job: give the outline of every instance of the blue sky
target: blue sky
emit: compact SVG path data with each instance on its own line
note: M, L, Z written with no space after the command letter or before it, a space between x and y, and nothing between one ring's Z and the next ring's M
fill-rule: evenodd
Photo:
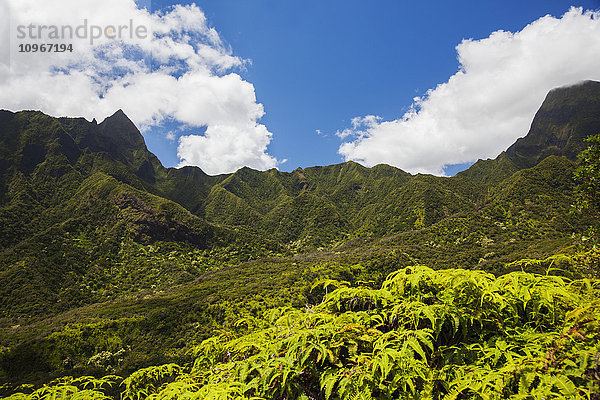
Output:
M279 159L288 159L279 169L286 170L317 165L325 165L345 161L338 151L341 140L334 134L349 125L351 118L360 115L375 114L389 120L397 118L406 112L417 96L445 81L459 69L455 47L465 38L481 39L498 30L518 31L531 22L547 14L561 16L574 4L591 10L599 7L598 1L569 2L565 1L464 1L460 2L342 1L282 1L212 0L195 2L205 13L210 23L231 47L235 55L253 62L239 73L255 86L257 100L264 105L266 115L261 120L274 135L268 151ZM177 165L177 143L164 140L164 129L159 127L145 134L149 147L167 167ZM152 1L154 8L168 7L172 1Z
M567 1L531 0L425 2L333 0L327 1L199 0L194 3L168 0L8 0L0 5L0 14L7 20L0 28L0 108L13 110L38 109L52 115L103 119L122 108L143 133L149 148L167 166L197 165L209 174L228 173L245 166L263 170L275 167L285 171L352 160L368 166L384 163L415 173L451 175L480 158L493 158L526 133L533 117L549 90L589 79L600 80L600 0ZM73 45L73 53L37 55L17 52L18 45L33 38L19 39L14 27L31 24L80 26L85 21L99 30L130 23L147 28L150 34L143 37L98 37L93 43L87 38L37 38Z

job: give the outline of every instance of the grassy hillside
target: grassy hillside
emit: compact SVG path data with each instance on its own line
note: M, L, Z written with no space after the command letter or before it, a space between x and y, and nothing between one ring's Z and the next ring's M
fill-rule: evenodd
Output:
M79 135L74 137L64 128L65 120L57 120L37 112L4 113L1 133L4 162L0 175L5 184L0 207L0 318L35 318L154 287L161 288L194 279L209 266L218 263L235 263L279 251L280 245L251 236L241 228L232 229L213 225L194 215L180 205L145 189L149 185L134 172L136 159L118 146L119 152L110 153L77 147L79 143L93 140ZM86 126L100 131L110 123L109 119L99 126L80 120L68 121L67 126ZM153 243L153 251L146 256L139 247Z
M584 307L596 294L597 282L584 280L598 273L598 256L587 229L599 223L596 210L574 213L576 154L587 145L582 139L600 130L600 83L589 82L549 93L527 136L493 160L482 160L452 178L410 174L384 164L369 169L353 162L281 172L241 169L229 175L209 176L196 167L166 168L147 149L137 127L120 111L101 123L69 118L53 118L38 112L0 112L0 385L0 394L27 393L59 376L109 376L106 382L125 382L109 390L93 378L63 379L44 389L47 396L61 389L75 393L95 385L112 398L160 393L158 399L190 392L199 398L249 398L411 398L428 393L435 398L485 398L486 393L501 397L527 392L558 398L596 393L594 373L597 309ZM407 292L390 289L399 276L421 282ZM315 352L293 347L303 336L318 344ZM481 322L455 321L455 316L472 314ZM524 356L534 359L524 370L515 367ZM539 339L527 354L517 347ZM550 305L544 293L554 291L558 300ZM389 348L390 355L384 366L381 352ZM512 358L493 356L504 348ZM492 305L506 304L499 315ZM82 397L101 395L85 391ZM415 317L414 306L423 311Z
M389 275L380 288L361 286L350 287L344 282L326 281L320 285L339 289L326 293L321 300L302 309L272 308L258 318L248 315L235 323L244 333L224 333L205 340L192 349L193 361L185 365L167 364L138 370L125 379L112 375L99 379L91 377L63 378L28 394L14 394L12 399L56 398L253 399L434 399L566 398L575 399L595 398L600 389L597 358L600 351L598 339L598 280L570 280L561 277L515 272L497 278L485 272L450 269L438 271L414 265ZM114 362L120 355L106 352L89 360L93 363Z

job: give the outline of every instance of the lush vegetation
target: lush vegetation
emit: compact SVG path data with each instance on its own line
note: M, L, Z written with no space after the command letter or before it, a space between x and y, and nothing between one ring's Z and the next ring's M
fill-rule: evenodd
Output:
M16 398L107 398L308 399L599 398L598 299L599 136L583 139L600 129L600 83L588 83L551 92L536 116L530 133L494 160L482 160L453 178L409 174L384 164L369 169L353 162L286 172L242 169L230 175L208 176L198 168L166 169L147 149L138 130L121 111L99 124L81 119L52 118L38 112L0 113L0 395Z
M596 216L600 216L600 134L590 137L585 140L589 144L588 148L583 151L578 155L579 161L579 165L575 172L575 177L578 183L576 190L575 206L578 212L585 212ZM598 243L600 232L598 228L598 224L593 224L588 232L591 239Z
M139 370L122 380L112 376L101 378L62 378L29 394L15 394L10 399L67 398L108 398L116 392L123 398L188 399L442 399L472 398L479 399L522 398L589 398L600 394L599 366L600 348L600 303L598 299L600 281L587 279L571 281L559 276L513 272L497 278L486 272L450 269L437 271L421 266L411 266L391 274L378 290L364 286L350 287L343 282L327 280L319 283L326 288L339 287L325 295L319 304L300 309L270 309L260 318L249 317L236 321L249 332L240 336L227 333L207 339L193 349L196 361L187 365L168 364Z

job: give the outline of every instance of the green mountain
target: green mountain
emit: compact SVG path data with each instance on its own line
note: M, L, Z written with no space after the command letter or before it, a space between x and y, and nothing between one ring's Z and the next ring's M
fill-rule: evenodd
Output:
M600 82L586 81L575 86L553 89L547 96L533 121L528 135L518 140L508 148L507 153L516 164L524 168L534 166L549 155L561 155L573 160L586 146L583 139L592 134L598 133L598 110L600 106L600 99L597 94L600 90Z
M238 230L214 225L194 215L177 203L156 195L157 191L151 183L156 180L154 169L165 172L160 163L146 148L141 134L121 111L99 124L79 119L55 119L38 112L2 113L0 133L3 163L0 175L3 189L0 207L0 245L2 255L0 263L0 297L2 304L2 316L36 316L67 310L75 305L90 304L144 288L167 285L192 280L211 263L220 260L212 255L213 250L239 252L238 258L246 259L278 248L278 244L263 242L253 246L257 240ZM139 257L139 245L157 243L156 257ZM184 257L180 262L170 261L176 254Z
M587 147L583 139L600 131L600 83L591 81L549 92L528 133L494 160L481 160L452 178L410 174L385 164L367 168L353 162L295 170L291 173L243 168L231 174L209 176L197 167L165 168L147 148L140 132L121 110L100 123L79 118L53 118L36 111L0 112L0 378L7 394L22 382L44 383L57 376L116 373L127 375L143 367L170 362L186 363L193 359L188 351L216 332L247 332L235 322L241 317L258 318L264 311L284 305L300 309L320 301L327 290L311 287L321 279L331 279L378 288L389 273L409 265L426 265L434 269L461 268L487 271L499 276L515 270L543 274L550 265L571 278L580 276L585 258L572 257L582 248L582 235L596 217L571 214L577 153Z

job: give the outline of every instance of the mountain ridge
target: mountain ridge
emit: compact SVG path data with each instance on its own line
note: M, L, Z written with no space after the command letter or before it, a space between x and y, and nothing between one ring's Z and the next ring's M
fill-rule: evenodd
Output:
M412 228L428 226L459 210L477 209L488 191L519 170L532 167L551 154L564 155L573 160L584 145L582 139L600 125L600 82L586 81L578 85L560 88L550 91L536 115L528 133L494 159L478 161L468 169L449 179L439 178L421 174L413 175L395 167L383 164L368 168L352 161L324 166L317 166L286 172L276 170L260 171L245 167L229 174L210 176L197 167L165 168L157 157L149 151L140 132L121 109L100 123L79 118L52 118L38 111L0 112L0 123L11 126L13 138L1 136L4 152L0 158L0 183L9 181L5 171L19 161L19 171L28 176L48 158L46 168L57 168L45 173L57 175L71 171L84 177L95 171L100 171L128 185L178 203L194 215L212 224L247 229L251 232L264 233L297 249L326 245L354 234L376 235L389 234ZM381 207L392 210L389 219L382 222L375 211ZM420 208L430 211L424 216L413 206L420 202ZM27 128L19 137L17 130ZM297 226L311 226L308 231ZM21 155L17 161L11 154ZM7 197L4 190L0 198Z
M523 157L520 153L526 151L526 147L531 145L533 139L540 140L538 125L544 125L538 120L546 118L548 114L554 114L556 120L561 121L573 108L577 108L582 115L576 117L583 120L588 119L583 128L576 126L570 134L563 129L553 134L545 143L538 143L536 150L540 150L542 144L551 147L556 147L560 150L567 147L566 139L572 136L579 145L576 149L567 148L564 155L573 160L581 149L581 139L587 135L582 133L588 125L596 127L597 123L595 116L599 108L597 96L600 91L600 82L588 80L572 85L552 89L547 95L533 120L532 125L528 133L519 139L505 151L508 156L517 160ZM111 149L113 154L119 154L115 147L122 146L129 150L134 150L138 152L146 152L152 156L152 165L160 164L164 170L199 169L203 175L214 177L221 176L228 176L237 172L213 175L208 175L197 166L173 167L164 167L156 157L147 148L143 136L121 108L98 124L95 119L91 122L81 117L61 117L55 118L71 133L74 123L96 126L100 128L100 136L113 141ZM299 168L290 172L278 172L290 174L312 168L324 168L353 163L363 166L353 161L344 162L328 165ZM14 112L6 110L0 110L3 116L0 120L6 119L6 115L22 113L39 113L45 115L41 111L27 110ZM84 144L89 147L85 140L89 137L77 134L73 136L78 144ZM589 103L582 103L580 98L583 92L587 92L583 96L590 99ZM379 164L371 168L382 166L397 169L403 172L402 169L385 164ZM563 110L563 114L557 113L557 109L571 106L571 110ZM100 148L100 143L95 142L95 146ZM249 167L243 167L239 169L253 169ZM534 166L528 162L527 167ZM546 154L538 154L543 158ZM576 101L571 105L569 101Z
M529 131L525 137L519 139L505 151L518 164L523 167L530 167L536 164L549 155L563 155L572 160L585 148L584 138L597 133L600 117L600 96L600 82L592 81L585 81L575 85L553 89L548 94L534 118Z
M142 135L122 111L99 123L78 118L54 118L37 111L0 112L0 347L0 381L16 382L28 377L47 379L50 375L91 373L87 361L103 351L116 352L130 347L118 370L126 373L151 364L186 360L187 343L198 343L246 312L255 317L268 308L284 304L301 308L317 300L311 286L321 278L382 283L386 275L404 265L427 265L435 269L465 267L500 274L522 268L541 273L546 263L513 264L521 259L546 258L560 252L567 254L579 245L588 220L570 214L573 192L574 151L582 145L586 125L600 131L600 86L593 82L566 90L573 95L552 95L530 130L531 138L491 160L481 160L452 178L409 173L384 164L368 168L354 162L304 168L288 172L243 168L230 174L210 176L197 167L167 168L147 149ZM86 331L94 345L73 350L73 333ZM552 140L556 132L572 134L575 141L558 148ZM106 327L110 340L95 331L95 323ZM577 101L586 104L584 112L576 110ZM563 122L569 110L574 111L571 121ZM175 329L182 331L175 338L168 334ZM148 355L148 346L161 349Z

